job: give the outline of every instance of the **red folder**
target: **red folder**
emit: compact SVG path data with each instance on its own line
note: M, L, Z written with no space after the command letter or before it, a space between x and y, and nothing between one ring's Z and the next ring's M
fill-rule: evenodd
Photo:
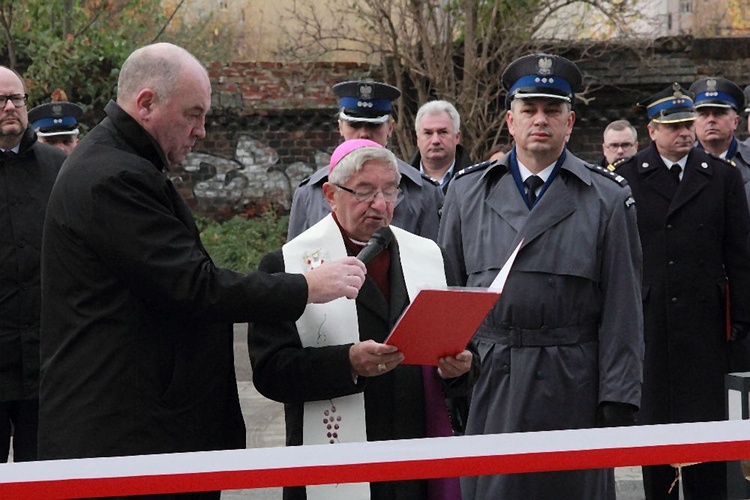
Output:
M426 365L437 365L440 357L457 354L464 350L484 318L485 318L500 296L500 291L481 288L448 287L443 289L424 289L419 292L397 323L384 343L397 346L405 356L403 364Z
M515 259L523 243L523 237L503 266L495 279L488 288L447 287L438 289L421 289L396 324L384 343L395 346L406 356L402 364L429 365L437 365L440 357L455 355L464 350L473 335L499 298Z

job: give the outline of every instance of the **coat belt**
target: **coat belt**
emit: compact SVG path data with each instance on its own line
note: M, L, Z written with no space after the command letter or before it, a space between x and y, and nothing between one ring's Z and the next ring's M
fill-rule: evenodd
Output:
M570 327L530 329L502 326L491 326L481 325L475 334L473 339L498 343L507 344L511 347L545 347L578 344L598 340L598 325L579 325Z

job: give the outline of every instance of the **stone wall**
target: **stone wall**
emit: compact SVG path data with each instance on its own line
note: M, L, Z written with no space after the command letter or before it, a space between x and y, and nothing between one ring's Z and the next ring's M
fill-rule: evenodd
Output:
M346 63L287 64L254 63L213 64L209 69L213 87L212 111L207 124L207 138L198 144L181 169L173 174L176 185L196 213L224 220L236 214L254 215L269 208L282 212L289 209L294 188L305 177L327 163L330 152L340 140L336 119L336 102L330 87L341 81L359 79L379 79L379 69L364 64ZM629 119L638 129L641 146L648 144L645 114L634 104L675 81L687 87L700 76L723 75L743 86L750 83L750 38L693 39L689 37L673 37L657 41L648 47L630 46L610 46L602 56L588 60L582 56L580 66L589 87L584 100L577 105L577 120L569 147L577 155L589 161L597 161L601 156L601 133L608 122L619 118ZM737 134L743 138L747 136L744 119Z

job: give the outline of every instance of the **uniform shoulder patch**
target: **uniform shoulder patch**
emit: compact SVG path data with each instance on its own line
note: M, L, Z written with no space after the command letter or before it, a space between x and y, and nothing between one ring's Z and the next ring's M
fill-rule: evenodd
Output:
M629 159L629 157L624 157L626 158L622 158L618 159L611 163L607 165L606 169L612 172L616 171L617 168L623 163Z
M420 172L422 179L434 185L439 187L440 185L441 184L437 181L428 176L426 173Z
M625 187L629 185L624 177L609 169L597 164L587 164L586 165L590 170L603 176L617 183L621 186ZM615 165L619 165L619 162L615 162Z
M736 163L733 160L722 157L710 152L706 152L712 159L719 160L733 167L736 167Z
M486 161L466 167L462 169L455 174L454 179L457 179L465 175L473 173L482 171L500 160L494 160L492 161Z

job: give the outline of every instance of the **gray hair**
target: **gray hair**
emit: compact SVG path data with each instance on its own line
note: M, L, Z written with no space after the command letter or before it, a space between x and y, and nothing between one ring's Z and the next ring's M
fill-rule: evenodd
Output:
M396 179L396 183L400 183L401 176L395 155L389 149L378 147L362 147L354 150L342 158L329 174L328 181L334 184L344 184L356 173L362 170L362 166L369 161L380 161L386 164L392 168Z
M633 135L634 140L637 144L637 130L629 121L624 119L619 119L621 120L616 120L608 124L603 133L604 136L608 131L612 130L617 131L630 130Z
M168 101L173 94L175 89L186 66L186 61L194 61L203 67L201 63L191 54L186 50L176 45L165 43L158 43L142 47L134 51L126 60L121 68L118 80L117 97L118 102L135 98L141 90L148 88L154 91L158 98Z
M415 118L415 131L419 134L419 127L422 119L425 115L432 114L446 113L450 117L454 129L453 133L458 133L460 130L460 116L454 105L447 101L441 100L434 100L426 103L419 108Z

